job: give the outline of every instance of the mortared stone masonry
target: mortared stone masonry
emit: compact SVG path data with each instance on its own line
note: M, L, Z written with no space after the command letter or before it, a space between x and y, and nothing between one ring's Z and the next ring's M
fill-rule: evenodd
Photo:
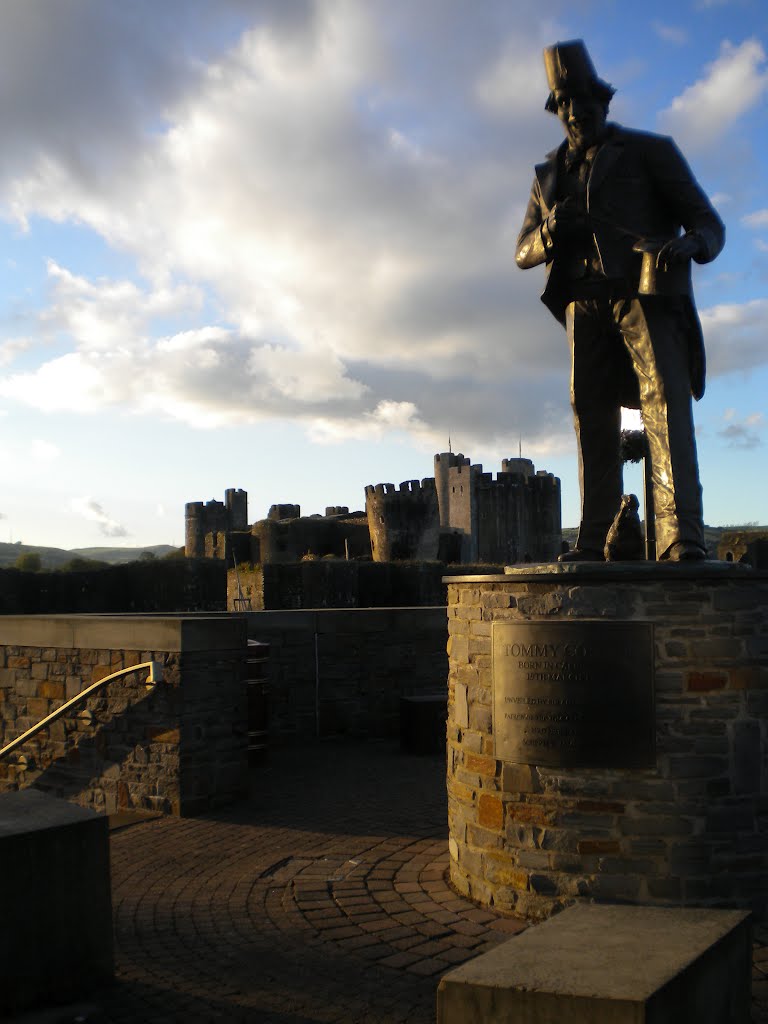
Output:
M763 915L768 894L768 574L728 563L707 563L694 567L622 564L512 568L503 576L449 577L449 671L448 780L451 879L457 890L485 904L538 920L577 900L685 906L750 908ZM494 755L491 633L494 622L563 622L581 620L652 622L655 640L655 767L625 769L558 769L500 760Z

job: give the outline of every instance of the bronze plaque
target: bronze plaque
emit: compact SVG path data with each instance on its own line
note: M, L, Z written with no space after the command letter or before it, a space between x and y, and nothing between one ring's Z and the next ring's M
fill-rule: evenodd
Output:
M500 760L560 768L655 768L654 658L653 624L648 623L583 620L568 622L493 623L492 632L494 755Z

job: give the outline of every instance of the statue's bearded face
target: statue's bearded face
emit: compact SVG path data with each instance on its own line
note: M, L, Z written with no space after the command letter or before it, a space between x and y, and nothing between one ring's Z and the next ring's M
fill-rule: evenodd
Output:
M558 116L564 125L570 144L575 149L582 150L587 148L597 141L604 131L607 113L606 101L597 98L589 89L557 89L554 93Z

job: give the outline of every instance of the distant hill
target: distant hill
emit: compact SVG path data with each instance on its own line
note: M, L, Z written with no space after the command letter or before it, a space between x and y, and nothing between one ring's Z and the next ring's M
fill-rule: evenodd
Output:
M47 547L17 543L13 544L0 542L0 567L12 567L21 554L36 553L40 555L44 569L55 569L77 557L97 560L113 564L121 564L137 560L144 552L148 552L159 558L178 549L169 545L155 545L131 548L123 547L92 547L67 550L54 547Z
M0 542L0 568L12 567L21 554L38 553L42 560L42 569L55 569L69 562L76 557L101 561L110 564L122 564L138 560L146 551L159 558L178 550L175 546L161 544L144 547L91 547L66 550L60 548ZM727 530L767 529L754 523L716 527L705 526L705 536L709 557L716 558L718 545L721 534ZM573 548L578 531L575 526L562 529L563 539L568 541Z
M178 548L168 545L154 545L149 547L139 548L118 548L96 547L73 549L68 553L71 557L82 557L105 561L111 564L122 564L139 559L143 553L148 552L159 558L165 555L178 550Z

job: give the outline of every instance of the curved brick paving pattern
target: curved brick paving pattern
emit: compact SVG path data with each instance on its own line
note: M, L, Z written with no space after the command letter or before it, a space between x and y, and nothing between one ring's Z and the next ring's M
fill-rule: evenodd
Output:
M448 887L444 764L441 758L404 757L392 744L374 743L365 745L337 744L271 752L267 764L254 772L252 798L211 818L161 818L111 833L117 983L77 1011L90 1024L207 1024L214 1021L316 1024L434 1024L435 992L441 973L520 931L521 922L478 908ZM755 1021L767 1022L768 984L768 931L759 930L755 937ZM31 1024L53 1024L74 1019L74 1012L23 1017Z
M456 896L447 883L447 842L442 759L405 757L391 744L323 745L306 751L273 751L264 770L255 772L253 799L208 819L157 819L112 834L112 853L118 986L98 995L100 1021L210 1021L215 1020L287 1022L434 1022L438 977L451 967L501 942L523 926Z

